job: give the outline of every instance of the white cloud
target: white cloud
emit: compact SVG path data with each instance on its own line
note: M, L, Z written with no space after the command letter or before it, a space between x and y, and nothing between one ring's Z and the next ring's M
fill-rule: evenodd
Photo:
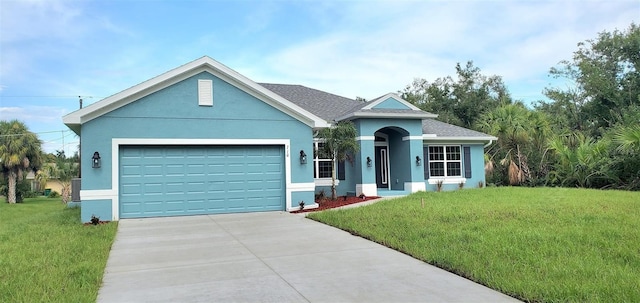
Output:
M432 81L436 78L455 74L454 63L472 60L486 74L502 75L506 83L523 82L537 86L538 95L542 90L548 70L562 59L570 59L578 41L595 38L597 32L627 27L634 18L638 18L636 1L605 2L601 1L584 2L563 1L519 2L495 1L411 2L341 3L343 15L334 17L332 27L324 34L285 46L271 53L260 67L250 67L261 79L269 81L285 81L313 86L350 97L361 96L371 98L384 93L401 89L417 76ZM332 8L323 7L318 14Z
M22 107L0 107L0 119L5 120L11 120L16 119L29 124L29 122L38 122L40 123L61 122L61 116L69 112L65 108L49 106L26 106Z

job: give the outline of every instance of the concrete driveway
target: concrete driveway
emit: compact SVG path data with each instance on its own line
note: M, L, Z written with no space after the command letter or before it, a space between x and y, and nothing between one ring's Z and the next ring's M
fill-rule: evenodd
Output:
M116 238L109 257L102 287L97 302L515 302L515 299L367 240L297 215L281 212L140 219L127 219L120 221Z

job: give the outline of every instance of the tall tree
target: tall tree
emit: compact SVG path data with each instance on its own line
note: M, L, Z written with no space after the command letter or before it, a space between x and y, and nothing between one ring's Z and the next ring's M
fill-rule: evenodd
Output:
M353 154L359 150L359 146L356 140L357 131L353 123L342 121L331 127L325 128L319 131L317 137L324 141L324 151L334 159L334 161L345 161L350 153ZM335 200L337 195L335 182L337 174L335 162L332 168L332 199Z
M426 111L438 114L441 121L469 128L473 127L480 116L484 113L504 103L511 103L511 98L505 85L500 76L486 76L482 74L479 68L474 66L472 61L468 61L463 67L459 62L455 66L457 76L455 80L450 76L436 79L432 84L424 79L416 79L401 92L403 98Z
M553 104L541 105L542 110L554 110L553 114L565 116L569 127L578 130L586 130L588 135L596 137L602 136L606 129L629 119L624 118L631 113L637 117L640 102L640 26L632 23L626 31L601 32L596 39L578 43L578 50L574 52L572 60L562 60L558 67L551 68L550 73L552 77L569 79L574 85L566 90L555 88L547 88L544 93L551 99Z
M41 163L41 142L35 134L29 131L25 124L17 120L10 121L0 121L0 162L3 174L8 180L8 186L7 201L10 203L16 203L16 182L23 179L23 173L28 170L37 171Z

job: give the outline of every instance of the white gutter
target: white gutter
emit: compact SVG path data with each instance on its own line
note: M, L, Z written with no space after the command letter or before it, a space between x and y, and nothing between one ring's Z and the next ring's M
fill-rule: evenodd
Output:
M493 143L493 139L490 139L488 143L484 145L484 148L486 148L492 144Z

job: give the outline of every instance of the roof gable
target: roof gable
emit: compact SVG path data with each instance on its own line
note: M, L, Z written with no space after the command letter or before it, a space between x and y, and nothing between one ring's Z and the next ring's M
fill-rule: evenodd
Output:
M401 102L400 102L394 98L390 97L373 107L375 109L410 109L409 107Z
M181 66L134 86L99 101L86 107L63 116L63 122L75 132L80 134L80 125L142 98L162 89L203 72L207 72L240 89L302 122L312 127L324 127L328 126L326 121L277 94L263 87L244 76L207 56L198 59Z
M390 93L368 102L359 104L346 113L336 119L337 120L348 120L362 118L384 118L407 119L417 119L436 118L438 115L423 111L394 93Z
M375 99L371 101L364 107L361 109L400 109L413 110L420 111L420 109L409 102L403 99L395 93L390 93Z

